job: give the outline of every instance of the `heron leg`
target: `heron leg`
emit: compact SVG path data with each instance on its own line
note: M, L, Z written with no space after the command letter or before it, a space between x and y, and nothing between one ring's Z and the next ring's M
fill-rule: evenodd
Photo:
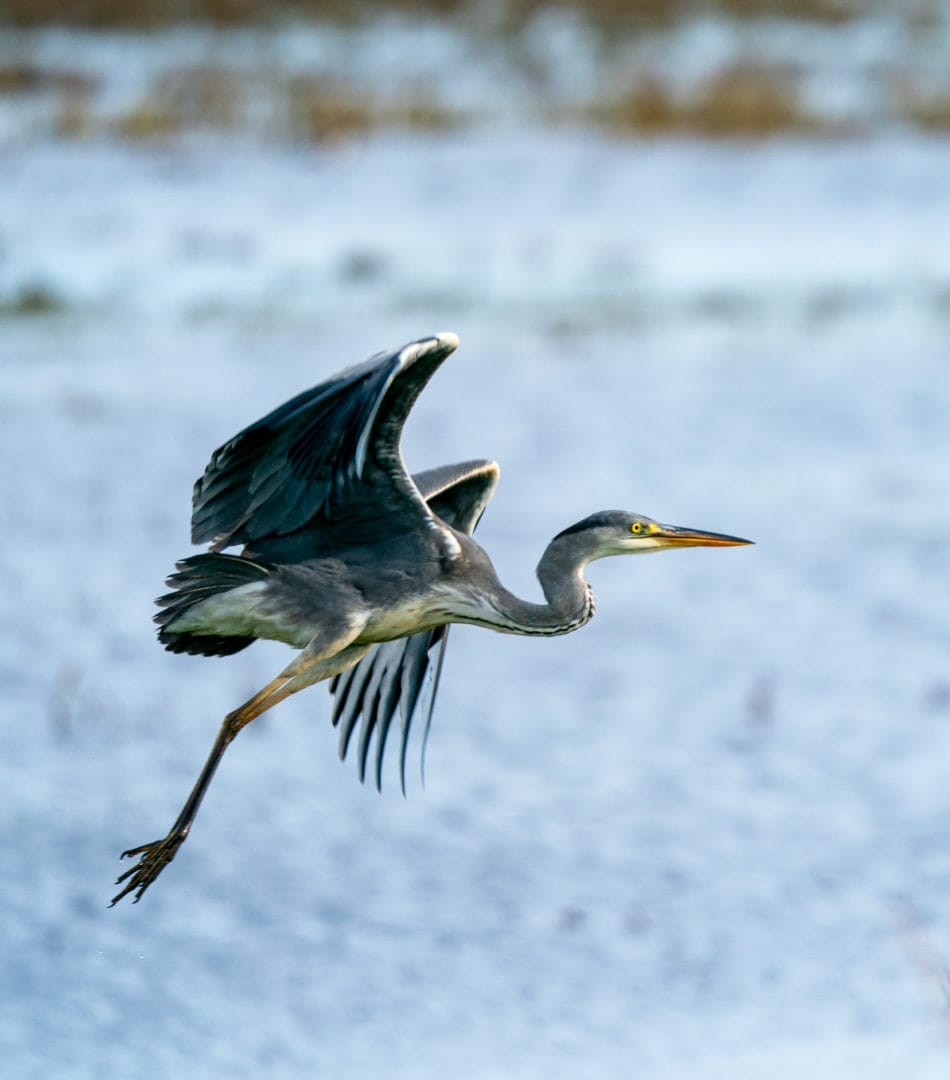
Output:
M350 644L361 628L360 624L335 639L331 645L321 648L317 639L311 642L283 672L225 718L199 777L167 836L161 840L123 851L121 858L139 856L138 862L118 877L115 884L127 883L111 902L110 907L134 891L134 902L138 902L146 890L173 859L186 838L225 751L243 727L281 701L305 687L338 674L357 662L367 652L368 646Z

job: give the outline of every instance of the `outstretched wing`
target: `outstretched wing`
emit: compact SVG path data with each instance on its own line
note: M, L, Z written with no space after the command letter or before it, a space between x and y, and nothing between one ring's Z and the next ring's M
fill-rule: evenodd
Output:
M458 346L457 336L445 333L409 344L397 351L379 354L297 396L242 431L214 452L193 493L192 541L197 544L209 542L216 551L270 537L284 537L305 525L331 521L335 518L384 517L394 525L415 524L429 511L403 465L399 444L404 421L415 400L442 361Z
M400 781L405 794L405 767L409 736L413 718L428 672L432 678L426 710L422 744L423 760L447 640L448 626L441 626L409 637L375 645L357 664L332 680L330 690L334 696L333 723L340 731L340 758L345 757L357 724L361 726L357 744L359 776L364 781L372 736L375 731L375 777L377 789L381 788L383 758L389 729L398 708L401 718ZM441 467L414 475L412 479L433 513L462 533L472 534L493 493L499 477L498 465L489 461L471 461L462 464Z

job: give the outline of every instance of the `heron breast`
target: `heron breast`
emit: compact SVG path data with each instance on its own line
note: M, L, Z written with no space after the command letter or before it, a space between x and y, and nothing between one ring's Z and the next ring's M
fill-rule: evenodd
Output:
M371 614L360 636L359 641L381 642L405 637L434 626L445 621L444 613L427 598L418 598Z

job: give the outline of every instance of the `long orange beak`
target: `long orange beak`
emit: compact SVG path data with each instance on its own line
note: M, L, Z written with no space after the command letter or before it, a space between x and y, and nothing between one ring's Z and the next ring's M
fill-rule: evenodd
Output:
M729 535L675 526L661 525L654 531L650 530L652 537L663 541L665 546L675 547L698 546L739 546L753 544L753 541Z

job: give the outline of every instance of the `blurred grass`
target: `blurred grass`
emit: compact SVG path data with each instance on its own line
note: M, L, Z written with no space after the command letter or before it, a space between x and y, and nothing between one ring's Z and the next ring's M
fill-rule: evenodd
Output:
M909 75L903 75L893 80L891 92L895 115L914 128L940 134L950 133L950 88L930 85Z
M431 99L418 95L392 100L381 100L367 93L355 91L325 78L313 76L297 76L287 81L285 91L289 114L289 128L293 137L306 142L333 141L382 127L400 127L434 131L446 130L459 125L461 120L459 116Z
M480 8L489 10L516 25L545 8L571 9L600 24L634 23L665 28L689 18L709 14L746 20L768 17L839 23L865 15L871 5L854 0L510 0L506 3L489 4L475 0L261 0L1 0L0 19L17 26L67 25L94 28L147 28L199 21L225 26L263 24L285 18L350 20L371 17L382 12L433 15L454 15ZM925 8L929 5L917 0L901 7Z
M830 133L835 126L802 103L794 72L770 69L760 64L739 63L729 66L685 90L651 73L638 78L624 93L597 105L591 110L591 118L615 132L643 135L685 134L713 138L760 138L780 134L803 134Z
M950 4L945 0L875 0L513 0L509 3L467 0L170 0L0 0L0 19L20 29L62 25L135 32L141 41L154 40L150 31L193 22L213 23L212 38L224 45L235 28L258 27L261 60L237 63L227 48L210 47L207 61L184 62L155 48L158 61L118 105L103 106L108 73L84 68L81 51L55 66L37 61L27 30L0 51L0 102L43 101L32 113L33 132L77 138L106 136L140 140L169 138L191 130L246 130L300 143L335 142L391 127L440 132L484 120L491 108L472 98L461 102L445 91L451 79L389 77L385 88L356 64L352 73L335 64L327 70L287 68L265 47L269 30L292 16L312 27L369 22L384 13L448 19L473 45L473 63L486 58L511 72L514 87L531 86L516 102L531 123L594 125L619 136L758 140L780 136L842 138L894 125L940 135L950 132L950 56L944 57L950 37ZM552 11L572 11L578 20L559 24L577 35L584 65L593 59L594 75L581 92L566 96L562 57L546 45ZM679 32L713 16L721 39L713 64L686 72L678 61ZM860 60L861 25L879 16L888 20L875 26L901 30L890 52L872 61ZM842 73L852 97L842 110L828 104L824 88L840 89ZM806 26L810 36L794 36Z
M62 312L66 306L61 297L45 284L35 283L24 285L8 297L0 296L0 318L48 316Z
M32 69L27 72L19 65L0 69L0 96L42 94L54 97L50 126L56 136L75 138L109 136L136 141L170 138L195 129L226 131L244 126L249 100L264 93L275 107L268 132L302 143L334 142L384 128L408 128L427 131L442 131L462 126L468 118L419 93L382 97L321 75L273 75L265 85L218 63L175 66L159 73L143 96L121 112L106 115L97 111L95 99L96 81L72 71Z
M246 129L250 102L265 97L271 102L266 136L302 143L334 142L391 127L433 132L458 129L481 119L474 111L448 106L419 89L402 95L380 95L327 75L273 75L265 82L218 64L175 66L157 75L141 96L117 113L100 111L97 104L98 81L81 71L0 66L0 99L42 95L51 101L47 133L74 138L107 136L143 140L175 136L196 129L221 131ZM712 139L752 140L790 135L829 138L849 137L867 132L871 126L817 112L805 99L797 72L738 61L688 86L652 71L634 75L624 91L603 94L591 104L543 106L538 117L549 125L592 124L616 135L650 138L679 135ZM883 113L889 123L937 134L950 133L950 91L904 77L891 80Z

